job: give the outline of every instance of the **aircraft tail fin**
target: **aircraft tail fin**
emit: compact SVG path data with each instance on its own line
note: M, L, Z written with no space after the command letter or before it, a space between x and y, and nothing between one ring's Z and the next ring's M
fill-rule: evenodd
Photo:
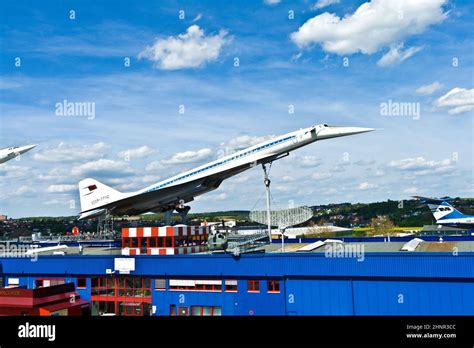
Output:
M124 194L94 179L88 178L79 182L79 191L81 208L81 212L89 211L94 209L98 209L107 204L115 201L119 199L123 198Z
M421 202L427 204L433 215L436 221L436 222L440 222L445 219L462 218L467 216L451 206L452 205L448 202L452 199L448 197L443 197L438 199L434 198L430 198L417 196L412 196L415 198L420 199Z

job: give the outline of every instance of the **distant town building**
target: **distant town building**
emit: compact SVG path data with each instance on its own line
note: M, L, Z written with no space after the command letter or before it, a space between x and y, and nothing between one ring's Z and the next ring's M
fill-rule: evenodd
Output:
M469 230L462 228L458 228L446 226L438 225L424 225L421 231L420 232L421 235L438 235L436 234L443 235L464 235L469 234Z
M232 228L236 226L236 220L222 220L224 221L216 222L211 222L205 221L201 223L201 226L213 226L220 227L224 224L225 227L229 227Z

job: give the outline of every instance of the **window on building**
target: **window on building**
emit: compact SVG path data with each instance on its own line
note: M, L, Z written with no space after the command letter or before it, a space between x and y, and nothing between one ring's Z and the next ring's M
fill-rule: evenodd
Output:
M123 238L123 246L124 248L129 247L131 247L131 238Z
M173 291L201 291L218 292L222 292L222 280L203 280L175 279L170 279L169 284L169 289Z
M217 306L192 306L191 309L191 315L194 316L221 316L222 312L221 307Z
M131 277L126 277L125 280L125 288L131 289L132 287L133 289L133 278Z
M82 289L87 287L87 279L84 277L79 277L81 278L77 278L76 283L76 287L78 288L82 288Z
M151 303L143 303L143 315L146 316L151 316L153 313L153 307Z
M96 296L107 296L112 297L116 296L121 297L138 297L151 298L151 279L149 278L126 276L121 276L119 277L93 277L91 280L91 295Z
M35 284L36 288L46 287L64 284L66 280L62 279L58 279L54 278L56 279L36 279Z
M164 246L168 247L172 247L172 237L166 237L166 245Z
M228 292L236 292L238 291L237 284L237 280L225 280L225 291Z
M162 237L158 237L157 240L157 247L164 247L164 239L166 238Z
M7 286L10 287L15 287L19 286L19 278L8 278Z
M155 279L154 282L154 289L157 290L166 290L166 280L162 278L160 279Z
M258 280L248 280L248 292L260 292L260 281Z
M106 303L106 313L115 313L115 307L114 302L110 301L109 301L107 302Z
M268 288L268 292L271 293L280 293L280 281L278 280L268 280L268 284L267 282Z
M211 316L212 314L212 307L210 306L203 306L202 309L202 315L205 316Z
M201 316L201 312L202 308L201 306L192 306L191 309L191 315L194 316Z

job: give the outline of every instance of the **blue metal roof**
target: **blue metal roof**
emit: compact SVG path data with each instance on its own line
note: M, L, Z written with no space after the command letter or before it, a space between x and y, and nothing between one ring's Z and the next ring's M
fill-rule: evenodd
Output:
M456 256L450 253L433 253L427 252L421 253L387 252L379 253L365 253L363 261L359 261L355 258L333 258L325 257L324 253L290 253L244 254L238 257L227 254L204 254L165 256L135 256L136 262L136 270L131 274L136 275L163 275L220 277L224 276L241 277L283 277L287 276L308 277L350 277L439 278L474 278L474 252L461 252ZM26 258L0 258L0 271L3 275L14 274L33 275L37 274L76 275L104 275L107 269L114 269L114 258L122 256L106 255L67 255L65 256L41 256L34 262Z

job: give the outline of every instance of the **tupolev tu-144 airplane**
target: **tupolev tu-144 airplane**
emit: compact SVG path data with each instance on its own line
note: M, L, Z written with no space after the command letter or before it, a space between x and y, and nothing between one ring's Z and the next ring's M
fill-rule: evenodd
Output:
M127 215L135 215L150 212L171 212L175 210L186 214L189 208L183 205L193 200L195 197L211 191L217 189L224 180L262 163L263 168L266 174L265 165L284 157L288 156L291 151L317 141L368 132L375 130L370 128L329 126L322 124L295 131L258 144L169 178L135 192L122 193L96 180L89 178L79 181L79 189L81 208L80 219L108 215L120 216Z
M32 149L38 145L36 144L34 145L29 145L17 147L11 147L0 149L0 164L8 161Z

